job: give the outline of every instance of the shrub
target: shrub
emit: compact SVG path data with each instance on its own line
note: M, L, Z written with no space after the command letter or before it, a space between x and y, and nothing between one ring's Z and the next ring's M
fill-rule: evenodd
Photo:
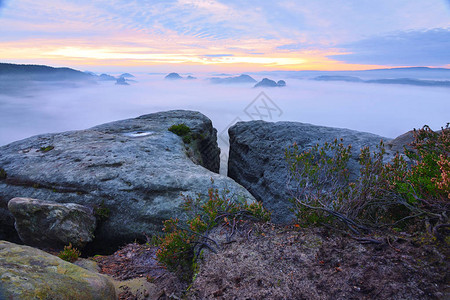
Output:
M446 213L449 207L449 181L450 165L448 157L450 150L449 135L450 131L448 126L440 132L433 132L427 126L416 131L414 135L413 150L405 152L409 162L398 153L390 163L383 164L385 150L382 141L376 151L371 152L368 147L361 149L360 158L360 176L354 181L350 183L346 166L349 159L350 146L345 147L336 140L332 143L326 143L322 146L317 145L302 153L295 144L287 149L285 153L289 168L289 185L295 212L299 221L305 224L332 222L337 219L355 233L385 226L404 227L419 221L437 226L447 221Z
M228 224L229 220L233 220L234 224L239 220L251 218L266 221L270 219L270 213L265 210L261 203L257 203L247 204L245 200L241 199L233 200L229 195L229 191L225 190L221 193L216 189L209 188L208 193L208 198L205 202L200 194L195 198L187 196L183 196L183 207L188 216L186 221L182 222L178 219L169 219L164 222L164 235L160 237L159 248L156 254L158 261L167 266L170 270L179 272L187 280L192 277L197 258L203 249L205 248L215 251L213 247L218 244L207 236L207 232L219 224Z
M290 176L288 185L293 196L294 208L299 223L306 225L321 223L327 221L331 212L335 210L344 199L348 193L348 179L349 175L346 166L350 156L351 146L345 147L337 139L332 143L326 143L322 146L316 145L307 151L301 152L297 144L295 144L287 149L285 153L289 168L289 172Z
M60 258L71 263L76 261L79 257L82 254L75 248L73 248L71 243L69 243L69 245L64 247L64 250L59 253L58 256Z
M179 136L183 136L189 134L191 131L189 127L183 123L180 124L172 125L168 130L178 135Z
M168 130L176 134L181 137L182 137L184 143L186 144L190 144L192 140L192 138L191 131L189 127L183 123L180 124L172 125Z
M411 183L414 195L408 195L409 197L427 199L435 198L441 200L448 199L449 190L448 187L448 171L450 148L450 131L449 124L438 133L431 130L428 126L424 126L422 129L414 130L414 135L415 139L412 145L415 151L406 151L406 155L415 163L406 177Z

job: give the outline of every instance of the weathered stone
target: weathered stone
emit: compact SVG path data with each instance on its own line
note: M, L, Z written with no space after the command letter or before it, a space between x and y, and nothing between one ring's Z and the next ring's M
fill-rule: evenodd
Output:
M92 272L58 258L41 250L4 241L0 241L0 299L18 299L22 300L29 299L96 299L100 300L107 299L117 299L115 289L113 283L106 277L97 273Z
M170 111L146 115L136 118L109 123L86 130L36 136L0 147L0 165L8 174L7 178L0 181L0 218L2 214L6 217L0 219L0 232L12 240L14 231L12 215L6 209L7 202L14 197L27 197L46 200L47 199L60 203L75 203L94 208L103 208L103 221L98 224L94 242L89 245L97 250L111 246L115 247L124 243L143 238L143 233L150 235L160 232L163 220L183 215L179 205L183 202L180 194L195 196L199 193L207 194L207 188L228 188L232 193L246 197L251 201L255 199L242 187L229 178L218 174L220 150L217 145L216 132L208 118L200 113L189 111ZM170 126L183 123L191 129L191 141L188 145L183 142L183 138L169 131Z
M272 218L274 222L286 223L292 221L295 216L290 211L291 205L286 187L288 176L288 168L285 158L285 149L296 142L300 150L306 150L317 144L322 144L326 142L332 142L337 138L342 138L344 145L352 144L352 155L349 162L349 170L353 179L359 172L358 158L362 147L369 146L373 151L381 140L385 141L390 140L373 134L344 129L326 127L294 122L282 122L272 123L261 121L251 121L249 122L239 122L229 129L230 145L230 152L228 164L228 175L246 188L257 200L262 201L266 208L272 211ZM388 149L386 159L392 159L393 153Z
M15 227L21 239L25 244L42 248L61 248L69 243L78 248L84 247L86 243L90 242L95 238L93 234L96 226L96 219L93 214L93 211L87 207L73 203L59 204L59 203L28 198L12 198L8 204L8 208L15 218Z
M406 147L406 149L410 150L414 149L409 145L414 141L414 131L409 131L388 142L386 145L388 149L394 152L398 152L400 153L404 152L404 148Z

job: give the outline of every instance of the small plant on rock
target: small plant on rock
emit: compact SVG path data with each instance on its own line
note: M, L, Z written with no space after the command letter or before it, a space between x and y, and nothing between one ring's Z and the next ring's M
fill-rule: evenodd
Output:
M189 134L191 131L189 127L183 123L179 124L176 124L171 126L168 130L180 136L183 136Z
M79 257L81 254L76 248L72 247L72 245L70 242L69 245L64 247L64 251L63 249L58 255L58 257L64 260L72 263L76 261Z
M215 248L219 246L215 241L208 237L208 231L220 224L228 225L233 224L233 231L238 220L251 219L267 221L270 219L270 213L264 209L261 203L257 203L247 204L245 200L241 199L234 200L229 196L229 191L225 190L221 193L216 189L210 188L208 191L208 199L205 201L200 194L195 198L184 196L184 208L188 215L187 221L182 222L178 219L172 219L164 221L164 236L160 237L159 249L156 254L158 260L172 271L178 271L187 280L191 278L196 264L196 259L205 248L215 252Z
M179 124L176 124L171 126L168 130L174 133L183 138L183 142L187 144L189 144L192 140L191 130L188 126L183 123Z
M45 153L46 152L50 151L54 149L54 146L50 145L49 146L45 146L40 148L40 151Z

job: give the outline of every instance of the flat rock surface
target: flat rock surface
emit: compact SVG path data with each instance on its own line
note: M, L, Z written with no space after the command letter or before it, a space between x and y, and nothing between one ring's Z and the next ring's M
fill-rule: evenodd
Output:
M382 139L385 143L391 139L372 134L345 129L318 126L295 122L279 122L273 123L262 121L252 121L248 122L239 122L229 129L230 143L230 151L228 165L228 175L246 188L258 201L262 201L265 207L271 211L274 222L288 223L293 220L294 216L290 211L291 204L288 199L290 196L286 188L288 176L288 168L285 158L285 150L296 142L300 150L306 150L316 145L342 138L344 145L352 144L352 154L348 167L352 177L356 176L359 171L358 157L362 147L369 146L373 151ZM386 159L393 158L393 151L387 151Z
M94 273L58 258L41 250L4 241L0 241L0 299L62 299L85 299L112 300L116 299L116 294L114 285L108 278L97 273Z
M42 135L32 137L0 147L0 165L7 173L6 179L0 180L0 237L14 238L14 220L7 208L8 201L15 197L26 197L63 203L75 203L94 208L100 208L107 214L103 221L98 224L93 247L97 250L102 248L114 247L143 237L143 233L150 235L161 231L163 220L173 217L182 216L180 205L183 201L180 194L195 196L199 193L207 194L208 188L228 189L234 194L243 196L253 201L253 197L242 187L229 178L218 174L220 150L217 145L216 132L208 118L200 113L191 111L168 111L110 123L84 130ZM188 146L181 137L167 130L170 126L182 123L190 127L192 138Z

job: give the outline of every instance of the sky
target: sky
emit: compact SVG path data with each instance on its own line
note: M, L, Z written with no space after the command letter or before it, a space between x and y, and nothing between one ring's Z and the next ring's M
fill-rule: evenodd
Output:
M422 66L435 67L450 67L450 0L282 0L278 1L248 0L152 0L79 0L75 1L57 0L0 0L0 62L44 64L55 66L68 66L84 70L101 71L127 70L136 71L166 72L175 70L181 72L200 72L221 71L240 72L280 70L354 70L391 67Z

